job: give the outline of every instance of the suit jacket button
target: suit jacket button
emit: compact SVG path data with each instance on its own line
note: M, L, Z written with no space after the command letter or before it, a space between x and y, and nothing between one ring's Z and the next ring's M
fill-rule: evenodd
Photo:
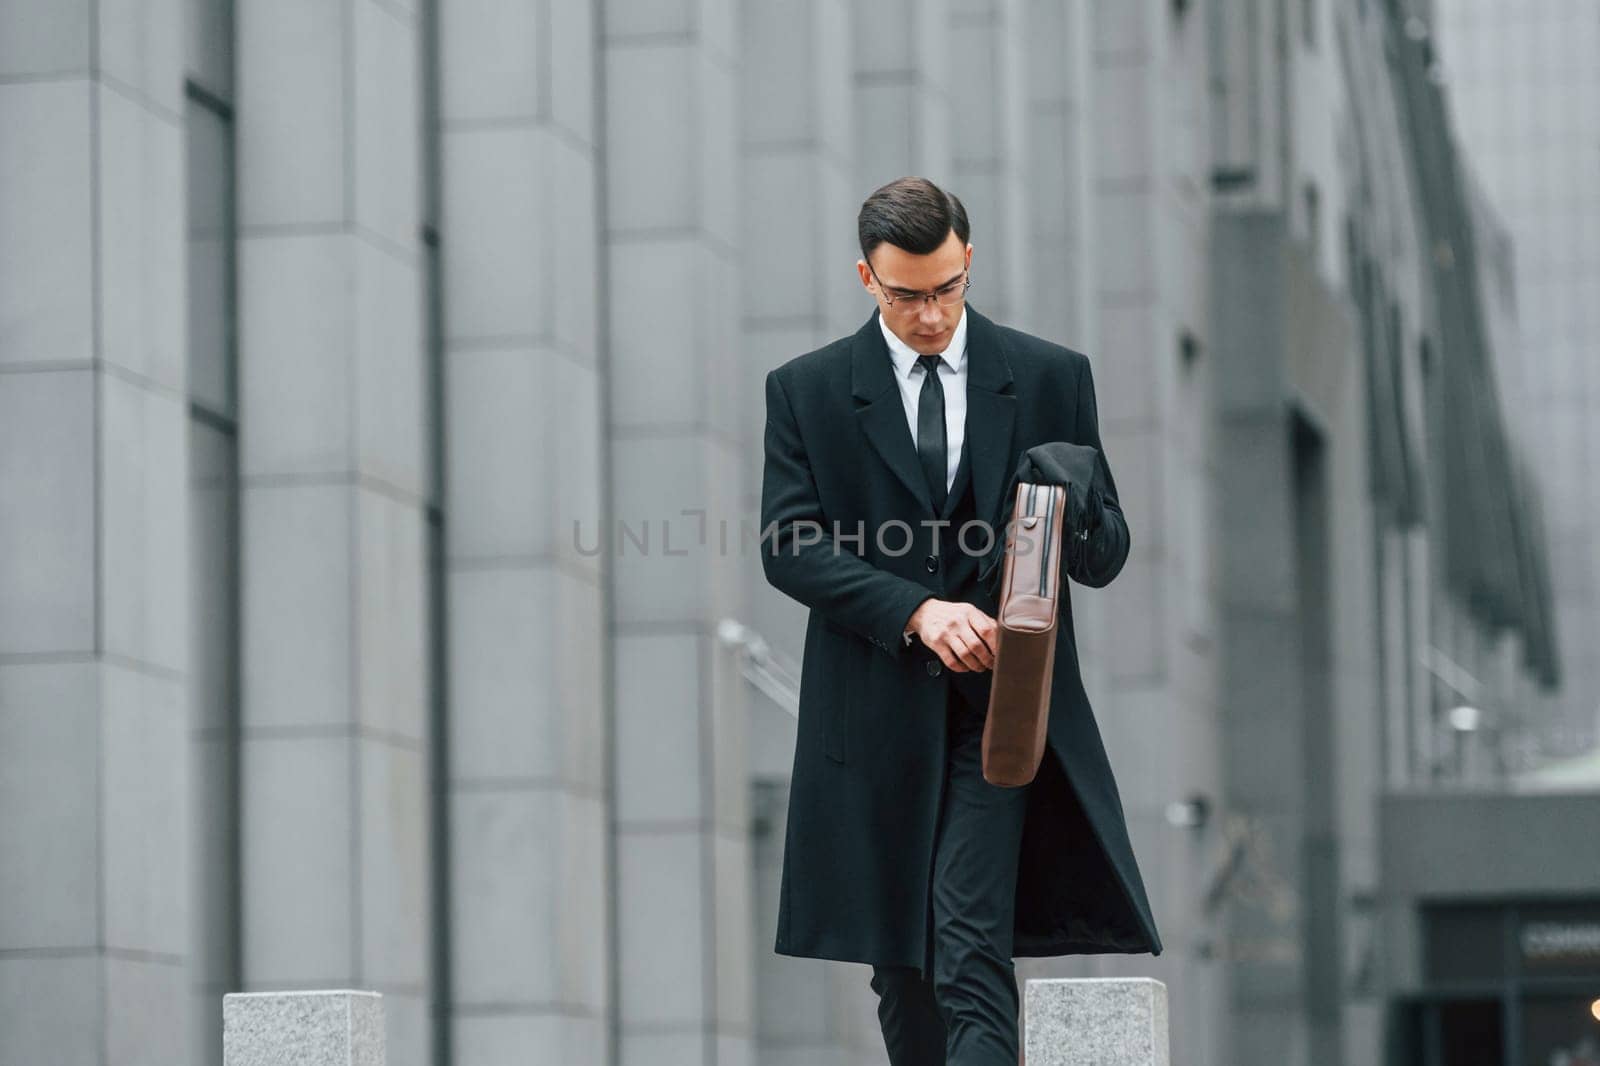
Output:
M938 676L941 672L943 664L939 661L929 661L926 665L926 669L929 676Z
M930 573L936 572L939 565L939 560L937 555L930 554L925 559L925 568Z

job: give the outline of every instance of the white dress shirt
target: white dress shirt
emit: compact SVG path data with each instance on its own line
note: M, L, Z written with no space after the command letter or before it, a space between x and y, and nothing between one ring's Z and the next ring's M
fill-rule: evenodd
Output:
M938 365L944 394L946 430L946 491L952 489L959 462L965 427L967 370L966 347L967 321L964 309ZM920 354L895 335L884 322L880 310L879 321L894 365L895 375L913 442L917 440L918 410L924 373L918 361Z
M964 306L962 313L937 366L944 392L946 428L946 491L952 490L964 438L966 407L967 362L966 353L967 320ZM913 441L917 439L919 402L924 376L919 360L920 355L892 332L884 321L880 309L879 320L893 362L896 379ZM902 634L904 644L910 646L913 632L908 630Z

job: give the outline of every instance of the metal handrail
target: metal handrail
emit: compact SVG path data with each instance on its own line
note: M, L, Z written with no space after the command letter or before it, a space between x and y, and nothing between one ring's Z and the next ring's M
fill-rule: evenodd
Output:
M792 659L773 649L759 633L733 618L724 618L717 623L716 634L720 643L739 653L742 675L761 692L792 716L799 717L799 669Z

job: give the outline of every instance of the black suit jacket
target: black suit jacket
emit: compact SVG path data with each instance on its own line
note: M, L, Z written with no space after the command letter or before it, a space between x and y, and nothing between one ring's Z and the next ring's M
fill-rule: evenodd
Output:
M806 635L775 950L782 954L917 966L926 964L929 873L944 770L946 685L961 685L976 705L986 705L989 674L936 670L931 650L901 640L911 612L928 596L967 600L994 616L998 604L975 573L947 588L944 570L923 565L935 548L934 512L875 311L855 334L790 360L767 374L761 523L763 567L770 584L811 608ZM1159 951L1161 946L1129 839L1117 789L1080 677L1068 590L1064 585L1048 732L1051 753L1031 786L1019 876L1014 944L1016 955ZM977 515L1002 533L1002 495L1026 449L1055 440L1093 446L1103 467L1102 518L1070 577L1082 584L1105 585L1121 570L1131 542L1100 437L1089 359L1080 353L993 322L968 303L966 457Z

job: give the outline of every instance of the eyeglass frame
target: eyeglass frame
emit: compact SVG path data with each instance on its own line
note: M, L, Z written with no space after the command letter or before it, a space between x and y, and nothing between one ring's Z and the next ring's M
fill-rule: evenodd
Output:
M955 304L944 304L938 298L938 294L946 288L956 285L956 281L934 290L925 290L905 295L890 295L868 259L867 264L874 280L878 283L880 292L888 303L890 308L894 308L897 302L915 300L919 301L915 306L919 312L930 298L941 307L955 306ZM962 299L972 283L970 277L970 267L965 267L961 279L961 287L957 292Z

